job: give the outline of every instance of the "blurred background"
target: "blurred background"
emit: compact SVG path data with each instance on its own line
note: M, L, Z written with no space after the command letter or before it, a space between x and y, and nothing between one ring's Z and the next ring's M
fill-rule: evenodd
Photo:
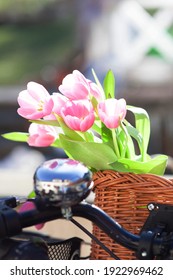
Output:
M57 91L64 76L76 69L80 70L88 78L92 78L90 68L94 68L101 82L108 69L112 69L116 77L116 96L126 98L127 103L145 108L149 113L151 121L151 137L149 149L149 154L156 154L160 153L167 154L170 158L168 173L173 173L172 161L173 153L173 33L173 2L168 0L86 0L0 0L0 134L15 131L28 131L28 122L17 115L17 97L19 92L26 88L26 84L31 80L43 84L49 92ZM44 160L59 156L65 156L63 151L50 148L39 149L31 148L24 144L9 141L0 137L0 175L1 193L13 193L28 194L28 189L32 189L32 175L36 167Z

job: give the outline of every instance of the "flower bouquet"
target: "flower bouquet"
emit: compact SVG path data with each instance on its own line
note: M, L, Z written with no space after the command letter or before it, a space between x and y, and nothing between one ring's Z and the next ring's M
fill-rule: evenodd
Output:
M108 213L111 217L116 219L121 225L131 232L138 234L148 214L147 207L148 202L155 201L161 203L173 203L173 183L160 176L164 174L167 162L167 156L163 155L151 156L147 153L150 136L150 121L148 113L143 109L131 105L127 105L125 99L121 98L116 98L115 86L115 77L111 70L107 72L102 85L93 69L93 81L89 80L81 73L76 69L72 73L67 75L63 80L58 92L51 94L40 84L33 82L29 82L26 89L19 93L18 100L19 107L18 112L19 115L29 120L30 124L28 133L15 132L7 133L2 136L10 140L27 142L30 146L41 147L51 146L63 149L69 158L82 162L93 172L95 199L95 204ZM122 259L133 259L134 257L132 252L115 243L99 229L93 225L93 234L108 247L113 252L118 253ZM91 258L96 259L109 259L110 257L93 240ZM133 115L133 125L128 119L127 111Z
M65 151L68 157L82 162L94 172L100 170L114 170L119 172L148 173L163 175L164 173L167 161L167 156L163 155L158 155L154 157L149 156L147 152L150 135L150 120L148 114L144 109L127 105L125 99L117 99L115 89L115 78L112 70L108 71L102 86L99 81L94 70L92 70L94 81L89 80L81 73L75 69L73 73L69 74L63 79L62 83L59 87L59 91L50 95L46 89L41 85L35 82L28 82L27 89L20 92L18 98L19 107L17 112L22 117L27 119L31 122L28 133L14 132L3 134L3 137L11 140L27 142L30 146L41 147L51 146L61 148ZM134 126L129 122L126 117L128 111L134 115ZM137 142L138 149L135 148Z

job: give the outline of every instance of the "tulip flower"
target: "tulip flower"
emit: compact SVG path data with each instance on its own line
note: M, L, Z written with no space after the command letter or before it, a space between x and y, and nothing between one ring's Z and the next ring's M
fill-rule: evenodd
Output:
M55 114L58 114L56 115L61 116L61 110L62 108L68 100L68 98L67 98L61 94L59 93L53 93L53 95L51 97L53 101L53 105L54 103L51 114L45 117L44 118L44 119L49 120L56 120L56 118Z
M33 82L29 82L27 85L27 90L24 90L19 93L18 99L18 103L20 107L17 109L18 114L27 119L35 120L43 117L50 114L52 110L53 105L53 101L51 97L45 88L41 85L37 83Z
M125 118L126 114L126 102L123 98L118 100L116 99L111 98L103 101L98 104L98 114L101 120L108 128L113 129L117 128L120 124L121 121Z
M74 130L81 131L83 132L88 130L93 124L95 119L94 115L94 111L91 102L87 100L75 100L73 101L68 101L62 109L61 112L63 118L68 127L69 127Z
M167 159L164 155L159 156L154 159L150 159L148 152L148 147L150 135L150 121L148 113L142 108L126 105L125 99L115 99L115 88L116 84L113 72L110 69L106 74L103 81L103 86L99 81L95 72L92 70L94 81L90 80L77 70L75 70L64 78L59 88L61 93L53 93L51 96L44 87L36 83L32 82L28 83L27 90L20 92L18 99L20 107L17 112L23 117L34 120L29 128L29 133L19 132L5 133L3 135L6 139L25 142L26 140L30 146L43 147L52 146L63 149L66 154L72 159L82 162L93 171L109 169L122 172L149 173L154 173L158 175L163 175L166 167ZM125 119L127 110L133 114L135 120L133 125ZM137 146L138 154L136 154L136 144Z
M104 100L105 96L104 98L104 91L100 89L96 83L92 82L89 80L88 80L90 88L90 94L93 95L96 99L97 100Z
M81 74L78 70L74 70L72 74L68 74L63 80L61 85L59 87L60 92L64 95L71 100L87 99L88 95L89 95L90 89L89 84L87 80L82 73Z
M34 123L32 123L29 128L29 136L28 143L30 146L41 147L45 147L49 146L56 140L57 136L57 131L55 127L46 125L41 125Z

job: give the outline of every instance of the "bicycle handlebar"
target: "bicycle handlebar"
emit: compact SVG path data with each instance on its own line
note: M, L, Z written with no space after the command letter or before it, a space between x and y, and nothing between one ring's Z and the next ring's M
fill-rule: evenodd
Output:
M130 233L109 216L102 210L96 206L83 202L79 204L71 207L71 213L73 217L81 217L86 219L90 221L96 225L101 229L110 237L116 242L129 249L136 252L140 249L141 236ZM57 219L63 219L62 208L54 206L49 206L39 209L31 210L24 212L18 213L15 209L5 206L1 207L0 216L0 238L10 237L21 233L22 229L41 223L43 223ZM157 237L152 240L152 252L156 252L158 254L162 247L164 242L163 238ZM166 241L168 244L168 239Z
M27 227L57 219L63 219L62 208L53 206L55 207L50 206L40 210L36 209L24 212L19 213L15 210L8 207L4 207L0 213L0 238L3 238L7 236L12 236L19 233L22 229ZM72 207L71 210L73 216L85 218L91 221L101 229L108 235L113 239L124 246L132 250L136 250L138 246L139 240L139 236L131 234L120 226L116 221L111 218L103 211L97 207L83 202L79 204Z
M111 218L103 211L96 206L85 203L80 204L72 207L71 210L73 216L85 218L91 221L101 229L114 240L119 243L131 250L137 250L139 243L139 236L131 234L119 225L116 221ZM22 228L56 219L63 218L61 208L49 207L47 210L40 212L37 210L33 210L28 212L20 213L20 220Z

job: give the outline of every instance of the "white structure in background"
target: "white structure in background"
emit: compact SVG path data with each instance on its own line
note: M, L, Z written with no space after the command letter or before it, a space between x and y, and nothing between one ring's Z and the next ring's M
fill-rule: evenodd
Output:
M106 14L103 10L99 17L93 18L90 25L90 29L86 52L87 61L99 69L110 68L114 70L119 69L121 75L129 73L134 69L137 69L138 76L143 76L147 79L146 75L148 71L148 79L154 80L161 75L163 80L170 78L170 65L172 68L173 60L173 37L166 31L173 23L173 1L153 0L125 0L121 1L115 2L113 9L107 9ZM156 48L161 54L165 61L156 61L156 59L146 60L146 53L152 48ZM152 17L147 11L148 8L153 8L158 10ZM140 71L144 71L145 75L139 72L138 66L140 66ZM148 66L151 67L151 71L149 71ZM157 69L157 73L152 71ZM137 75L135 72L133 76Z
M144 57L146 53L151 47L155 47L168 61L173 62L173 39L169 33L165 30L173 23L173 1L172 4L172 9L168 6L160 9L152 16L144 9L145 7L141 5L136 1L132 0L127 0L120 4L118 8L112 16L111 21L112 34L115 32L115 36L113 36L113 47L112 51L116 53L120 54L123 64L127 62L129 66L133 66L137 64ZM121 40L120 44L117 44L117 33L119 32L118 36ZM159 8L159 0L157 6L154 7Z

